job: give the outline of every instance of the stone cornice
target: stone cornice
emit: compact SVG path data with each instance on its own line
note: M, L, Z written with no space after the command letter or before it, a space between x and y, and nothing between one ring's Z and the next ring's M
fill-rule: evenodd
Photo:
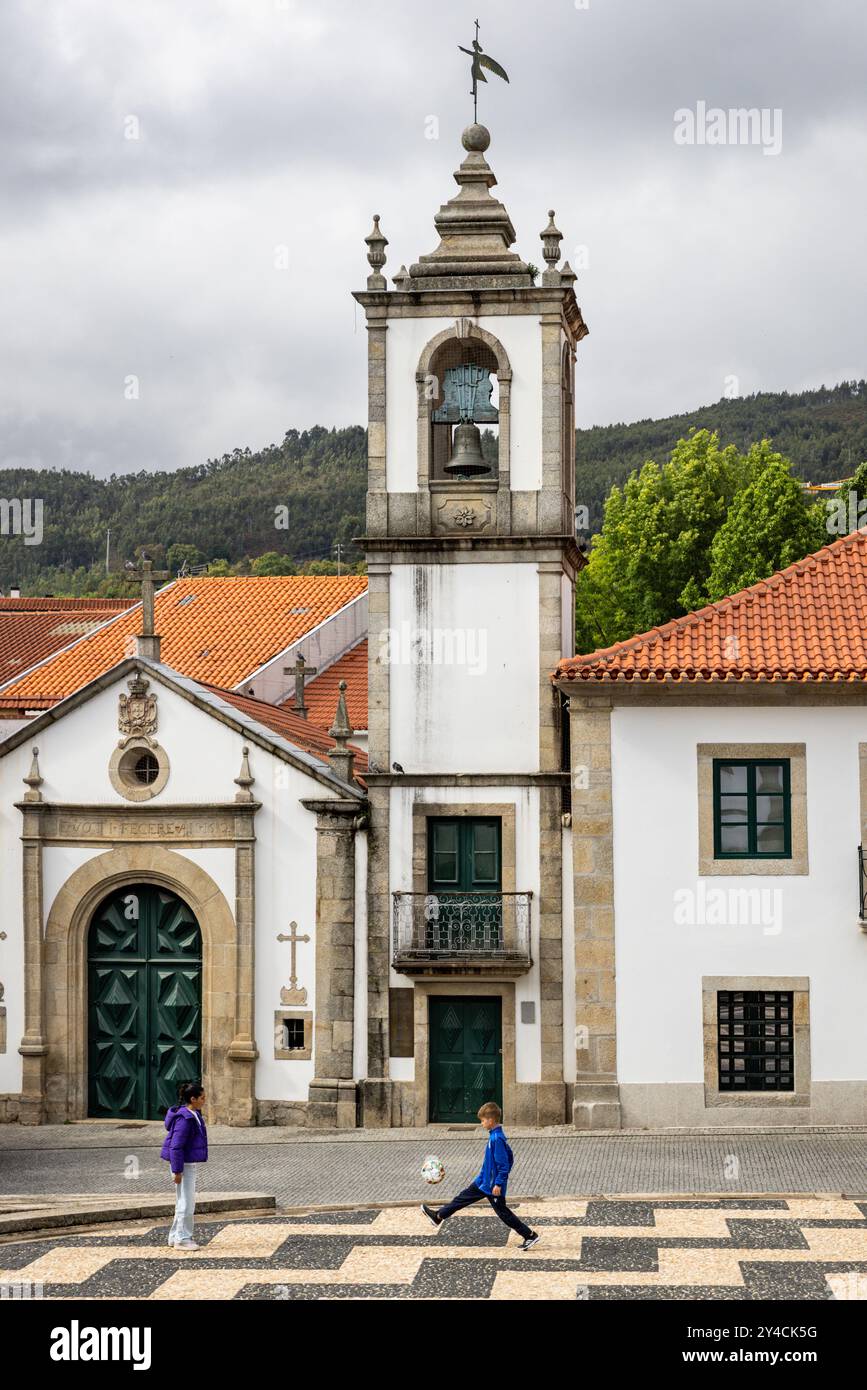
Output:
M432 774L426 773L375 773L368 771L365 775L366 781L375 786L405 785L415 787L533 786L567 786L571 780L568 771L556 772L447 773Z
M552 685L577 705L637 706L696 705L763 705L769 707L796 705L826 706L867 704L867 684L823 681L772 682L743 680L735 682L713 681L610 681L559 679L554 675Z
M353 297L370 315L372 310L377 319L392 317L473 317L513 313L536 315L548 314L559 309L564 322L577 343L590 332L571 286L487 287L480 285L448 289L355 291Z
M563 553L576 570L583 568L588 562L573 536L565 535L480 535L474 536L428 535L424 536L365 536L354 538L353 543L371 553L413 553L418 561L427 552L434 555L443 551L470 556L474 551L484 560L490 551L528 551L530 559L551 559Z

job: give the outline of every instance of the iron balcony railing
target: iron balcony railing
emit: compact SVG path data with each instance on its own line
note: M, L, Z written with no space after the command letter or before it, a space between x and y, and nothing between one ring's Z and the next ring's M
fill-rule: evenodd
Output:
M865 882L865 866L863 845L859 843L858 850L859 878L859 917L862 922L865 922L865 903L867 903L867 882Z
M498 892L445 894L398 892L393 893L393 946L395 959L482 958L530 961L530 917L532 892Z

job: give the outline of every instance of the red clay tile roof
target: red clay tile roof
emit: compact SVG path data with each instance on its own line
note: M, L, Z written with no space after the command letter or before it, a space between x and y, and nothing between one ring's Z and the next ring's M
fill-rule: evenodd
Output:
M319 758L326 766L330 767L327 756L328 751L335 746L335 740L308 721L284 707L278 707L263 701L212 685L200 682L203 687L225 700L250 718L279 734L290 742ZM355 771L363 774L367 769L367 755L349 743L355 753Z
M136 598L74 597L56 597L28 596L15 598L0 595L0 611L11 611L22 612L26 611L91 610L108 613L123 611L135 604Z
M308 722L326 731L333 724L339 692L338 688L340 680L347 681L346 700L349 721L355 731L368 730L368 679L367 662L368 646L367 639L363 639L324 671L306 684L304 698L308 713ZM283 709L294 709L295 699L294 694L284 704Z
M274 576L192 577L175 580L156 594L156 630L162 636L161 659L167 665L195 680L230 688L251 675L254 670L366 591L367 576ZM131 653L134 636L141 628L141 606L137 604L98 631L0 691L0 711L14 708L43 709L73 693Z
M10 680L91 632L115 615L131 605L131 600L0 598L0 683Z
M843 537L772 576L718 602L635 637L586 655L562 659L552 679L604 682L807 681L866 681L867 673L867 532L859 531Z

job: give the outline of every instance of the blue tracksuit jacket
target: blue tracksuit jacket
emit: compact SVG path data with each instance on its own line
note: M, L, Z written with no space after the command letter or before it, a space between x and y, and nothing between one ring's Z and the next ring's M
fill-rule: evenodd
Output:
M473 1182L483 1192L490 1195L494 1186L500 1186L503 1197L505 1196L508 1177L514 1160L512 1151L501 1126L497 1126L489 1132L482 1169Z

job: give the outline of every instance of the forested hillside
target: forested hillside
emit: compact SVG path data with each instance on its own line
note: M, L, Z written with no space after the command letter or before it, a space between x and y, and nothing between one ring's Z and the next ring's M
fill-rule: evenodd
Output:
M623 481L650 458L662 465L679 439L686 437L690 429L717 431L722 447L733 443L742 454L747 452L751 444L767 437L777 451L790 459L796 476L815 483L849 477L867 457L867 382L861 380L801 393L761 393L717 402L680 416L593 428L577 432L576 472L578 481L578 501L588 505L593 532L601 525L603 503L612 485Z
M363 533L366 437L363 427L333 430L317 427L305 431L289 430L282 441L256 452L246 449L171 473L143 473L100 479L70 471L0 470L0 499L43 499L42 544L26 545L20 536L0 535L0 589L18 581L24 593L127 593L128 587L105 573L106 537L111 530L110 569L116 573L144 545L158 564L176 571L184 561L193 566L216 563L218 571L290 572L310 567L332 570L336 542L342 542L342 561L353 567L362 559L350 540ZM719 402L684 415L583 430L577 433L578 502L589 506L593 531L601 524L603 502L610 488L650 458L662 463L691 428L717 430L721 445L734 444L742 453L765 436L793 463L795 473L814 482L848 476L867 456L867 383L860 381L798 394L768 393Z

